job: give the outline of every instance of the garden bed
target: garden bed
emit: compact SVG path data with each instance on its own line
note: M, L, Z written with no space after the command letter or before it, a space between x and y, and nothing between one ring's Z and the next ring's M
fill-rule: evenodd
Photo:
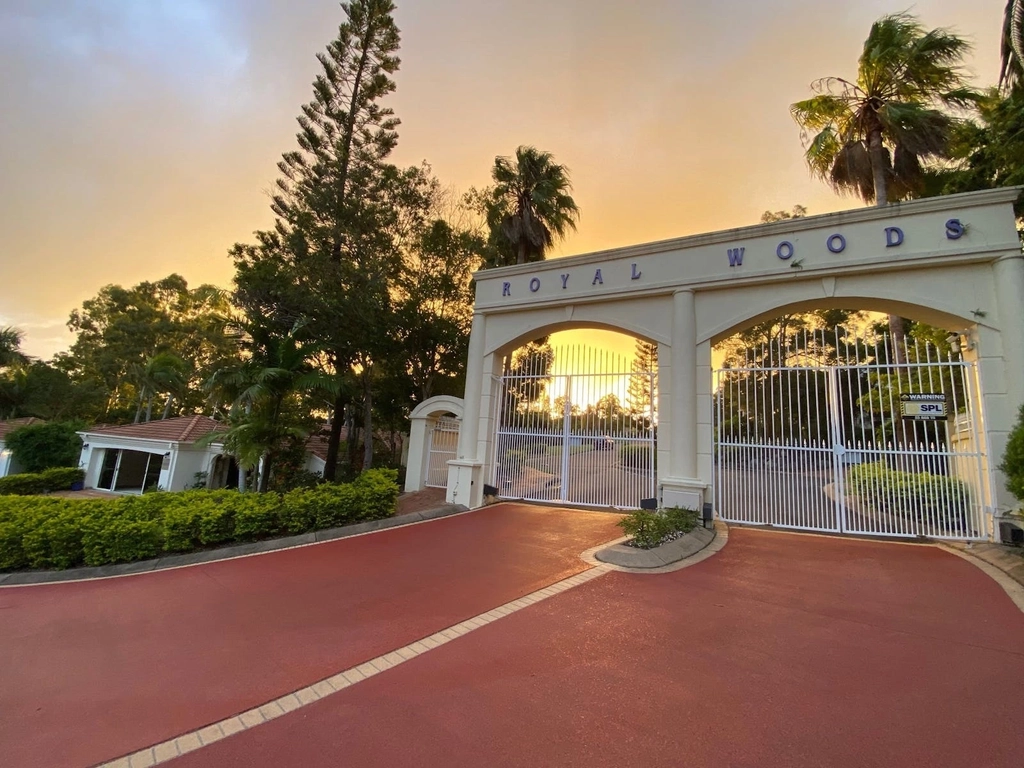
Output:
M612 545L595 553L596 559L602 562L623 567L644 569L657 568L672 564L697 554L711 543L716 535L714 528L697 527L692 530L654 548L646 549L630 546L624 543Z

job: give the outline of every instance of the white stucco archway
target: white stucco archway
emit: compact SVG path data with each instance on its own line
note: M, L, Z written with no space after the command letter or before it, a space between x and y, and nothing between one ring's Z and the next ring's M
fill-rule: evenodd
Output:
M432 430L439 416L450 413L462 422L464 415L464 402L462 398L445 395L439 395L428 399L418 405L410 414L410 431L409 452L405 484L405 492L422 491L427 481L430 439Z
M998 465L1024 393L1024 264L1012 209L1020 189L1007 188L859 209L479 272L468 363L465 409L458 459L450 463L448 499L472 508L481 506L493 455L495 385L503 356L525 341L557 330L605 327L659 343L659 494L663 504L698 507L708 498L712 474L711 345L760 319L791 311L836 307L892 312L972 335L983 388L983 434L991 466ZM997 509L1013 506L997 473L992 474Z

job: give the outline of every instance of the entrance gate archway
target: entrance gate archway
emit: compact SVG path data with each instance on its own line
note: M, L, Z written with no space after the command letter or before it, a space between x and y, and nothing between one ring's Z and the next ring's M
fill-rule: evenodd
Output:
M963 347L963 360L977 366L981 395L975 411L984 486L988 487L985 530L993 531L993 517L1015 506L996 470L1024 392L1024 263L1012 209L1018 189L1000 189L848 211L479 272L476 276L476 300L468 362L464 417L457 458L449 463L448 499L472 508L483 505L485 487L494 476L502 359L525 342L563 329L600 328L621 331L659 344L659 404L656 495L661 505L700 508L706 501L715 506L712 344L753 323L788 312L827 307L859 308L911 317L970 339Z
M638 508L640 499L654 497L656 485L655 468L656 454L657 394L656 373L651 364L656 352L632 359L606 351L576 345L524 349L505 358L498 388L492 481L501 498L627 509Z

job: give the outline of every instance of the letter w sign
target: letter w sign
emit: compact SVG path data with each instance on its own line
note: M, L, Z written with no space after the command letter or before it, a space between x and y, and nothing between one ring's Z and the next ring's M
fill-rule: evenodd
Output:
M728 255L730 267L742 266L745 248L732 248L728 249Z

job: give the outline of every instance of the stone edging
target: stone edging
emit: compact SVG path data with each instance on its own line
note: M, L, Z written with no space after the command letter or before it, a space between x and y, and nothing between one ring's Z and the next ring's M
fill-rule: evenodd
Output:
M581 558L589 564L617 571L652 575L672 572L694 565L715 555L725 547L728 541L728 525L716 519L713 530L698 528L685 536L651 550L642 550L624 546L627 537L592 548L582 553Z
M460 505L446 505L434 509L404 514L382 519L291 536L228 546L196 552L173 555L135 562L92 567L82 567L64 570L0 573L0 588L96 579L132 575L241 557L314 544L444 517L465 512L466 508Z

